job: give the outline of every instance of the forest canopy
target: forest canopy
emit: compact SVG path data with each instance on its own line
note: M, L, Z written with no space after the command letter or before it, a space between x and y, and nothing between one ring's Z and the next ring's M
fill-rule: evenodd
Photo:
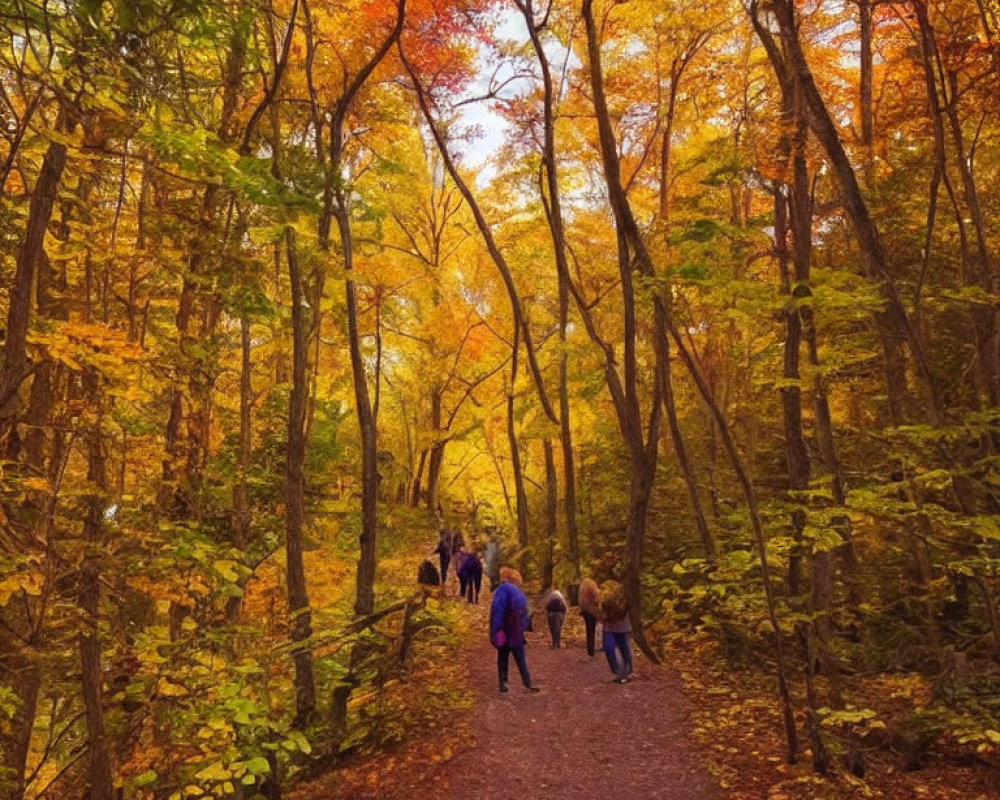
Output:
M638 646L655 661L677 630L709 637L723 659L775 677L787 761L808 755L816 771L860 770L872 729L916 766L929 742L943 737L977 759L1000 763L1000 336L996 282L1000 250L1000 10L994 0L737 0L698 4L643 0L75 0L0 0L0 799L266 797L308 764L399 733L405 714L380 702L411 651L441 622L403 558L430 543L442 523L464 527L477 547L492 533L535 587L569 587L602 570L622 584ZM909 703L880 706L874 680L896 681Z

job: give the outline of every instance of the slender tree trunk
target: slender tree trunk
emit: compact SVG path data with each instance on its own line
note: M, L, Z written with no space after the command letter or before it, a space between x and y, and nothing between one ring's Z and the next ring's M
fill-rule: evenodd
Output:
M877 228L865 202L853 167L847 154L834 121L818 88L800 43L794 3L790 0L775 0L768 6L778 24L788 68L797 76L809 114L812 129L828 157L861 252L863 273L870 280L879 284L886 303L885 309L874 314L884 355L889 412L891 421L898 425L908 418L908 395L902 344L907 343L914 360L916 371L924 386L928 416L933 423L940 423L942 416L936 383L930 373L923 346L909 320L892 279L888 274ZM749 8L753 22L762 40L770 36L756 16L758 3L754 0ZM774 51L768 47L769 56L774 59Z
M27 337L30 319L32 288L35 282L38 265L44 254L44 240L65 166L67 149L64 144L52 142L46 151L30 202L25 230L18 252L13 283L10 288L9 302L3 348L3 362L0 371L0 450L10 462L16 460L20 445L17 427L20 405L18 398L18 387L30 373L27 355ZM67 129L62 113L56 124L57 131Z
M658 364L658 387L662 387L667 331L674 340L681 357L715 419L746 499L757 546L769 618L775 634L778 686L786 732L789 763L797 762L797 737L784 659L781 627L778 621L764 533L752 484L729 432L726 421L671 319L662 296L654 295L655 322L654 341ZM622 187L613 130L604 92L599 45L591 0L584 0L582 9L586 30L589 67L607 190L617 225L620 254L623 240L631 247L640 271L649 278L656 274L654 267ZM655 438L651 437L647 446L652 452L652 460L655 465ZM651 423L650 432L658 431L658 426ZM627 320L626 316L626 346L628 342ZM619 255L620 271L624 265ZM656 397L657 410L661 400ZM622 281L627 280L623 271Z
M370 397L367 376L361 349L353 257L353 238L350 224L349 191L344 182L344 123L358 93L388 52L399 39L405 16L405 0L397 0L396 24L372 56L357 72L338 100L331 116L328 173L334 180L333 194L335 203L333 213L337 223L346 278L345 285L348 337L355 403L361 441L361 475L362 481L360 550L356 581L355 614L370 615L375 607L374 583L377 557L376 549L378 485L377 456L377 423Z
M190 487L181 485L183 471L181 436L184 414L184 391L181 386L183 376L177 376L174 387L169 391L168 416L164 437L164 455L161 472L162 486L160 497L161 510L179 519L187 514L191 505ZM190 253L183 280L175 318L178 346L182 363L189 360L188 353L193 342L190 331L195 309L197 286L200 281L205 251L219 187L215 185L208 185L203 191L200 205L198 226L190 241Z
M428 449L421 450L415 475L413 481L410 502L411 506L416 508L420 505L422 478L424 469L428 454Z
M355 281L353 275L353 240L350 228L346 198L342 190L338 190L338 209L336 214L341 243L342 255L346 276L346 296L349 350L352 369L355 403L361 439L361 455L362 489L361 506L362 528L359 538L360 550L356 585L355 614L368 615L374 612L375 605L374 586L376 563L377 506L378 494L377 451L377 423L371 403L365 366L361 348Z
M530 2L517 2L526 23L531 41L542 72L543 84L544 137L542 158L544 171L543 199L547 191L547 216L552 238L558 278L559 338L561 348L559 366L559 413L560 435L563 463L564 495L564 510L567 531L568 557L574 581L579 581L581 574L577 513L575 463L572 442L569 401L567 335L569 304L569 269L566 254L566 244L556 157L554 95L548 58L541 41Z
M648 258L621 182L617 148L605 94L599 44L591 0L584 0L582 8L586 31L590 81L599 136L605 183L615 221L623 321L623 379L612 378L613 366L607 366L608 383L619 419L619 425L629 453L630 467L629 520L626 539L624 587L636 643L651 660L657 660L645 637L642 620L641 572L649 497L655 476L661 412L668 355L666 347L667 308L658 295L653 298L654 322L652 338L656 357L655 372L655 388L650 405L648 425L644 432L639 398L636 350L637 328L633 274L637 263L643 275L651 272ZM609 348L605 347L607 357L612 365L614 360ZM590 321L587 328L594 339L593 325ZM586 315L578 299L581 313Z
M307 592L303 559L302 541L305 512L305 478L304 474L307 377L307 329L303 306L303 285L294 230L286 226L285 241L289 274L292 330L292 382L289 402L285 473L285 488L286 576L291 639L293 643L296 705L295 726L302 729L313 719L316 703L312 654L307 642L311 635L311 611Z
M689 456L678 416L674 392L669 342L665 337L664 360L663 401L674 451L685 482L703 552L708 559L713 559L717 556L716 546L707 522L695 473ZM659 222L660 235L666 240L669 232L669 216L670 200L669 181L673 131L676 112L676 102L680 78L690 55L686 55L684 60L675 59L671 68L671 81L660 153Z
M475 220L477 228L503 282L511 307L513 322L524 342L528 368L534 382L539 401L547 417L554 422L558 420L547 393L531 335L531 331L518 294L511 270L474 195L457 167L448 149L446 140L434 118L427 94L404 50L401 46L398 53L412 81L419 105L440 153L445 169L460 192Z
M871 155L874 139L873 98L873 52L872 41L873 5L872 0L857 0L859 11L860 78L859 93L861 132L861 142L868 152L868 163L871 164Z
M512 348L511 373L506 402L506 414L507 432L515 492L515 505L518 543L521 554L519 566L523 574L527 577L529 533L528 503L523 474L518 439L515 428L515 395L514 388L516 384L520 343L519 329L515 326Z
M953 73L946 72L938 50L935 32L929 18L925 0L915 0L913 6L918 24L929 110L934 127L936 157L942 176L946 177L945 120L950 131L955 165L960 177L965 208L955 216L965 242L965 225L970 224L975 236L975 248L963 247L963 282L979 287L990 296L995 292L995 282L979 194L956 105L957 88ZM974 303L971 318L976 347L975 375L977 387L982 395L984 406L996 406L1000 401L1000 337L994 308ZM943 77L939 92L934 68Z
M428 450L426 482L425 480L426 507L432 514L437 510L440 481L440 473L443 460L445 443L441 438L444 434L442 416L442 395L443 389L440 384L436 383L431 387L430 394L431 405L430 416L431 430L434 437L434 441Z
M791 503L794 507L804 501L794 493L800 493L808 486L809 463L802 431L802 418L799 362L801 337L801 323L789 276L786 240L787 232L787 185L779 184L775 196L775 236L783 291L789 298L785 307L786 336L783 350L784 356L783 385L780 390L783 412L784 447ZM803 537L806 518L804 509L796 508L792 513L791 522L795 548L789 558L788 582L790 596L795 597L801 594L801 572Z
M429 457L427 461L427 476L426 485L427 507L430 512L436 512L440 504L440 480L446 441L436 441L429 450Z
M0 784L0 797L4 800L24 800L25 776L31 739L42 682L42 671L35 659L20 653L22 649L21 643L9 641L7 636L0 632L0 644L7 650L0 658L0 682L11 689L18 705L9 723L9 731L0 729L0 766L5 773Z
M375 577L377 562L377 511L379 478L377 460L377 419L370 396L367 373L362 352L354 261L354 244L350 221L350 195L344 159L345 123L360 90L399 38L405 18L405 0L396 0L396 24L370 58L352 77L329 114L329 157L325 166L327 179L319 235L322 249L326 249L330 213L336 221L345 276L345 297L347 317L347 330L355 408L361 444L361 527L359 534L359 556L356 574L354 611L357 616L368 616L375 611ZM336 738L340 740L346 730L348 699L356 681L355 670L364 660L369 645L360 641L350 652L348 680L334 691L332 715ZM310 34L309 47L315 46Z
M107 741L103 712L103 672L101 667L100 618L100 563L104 509L107 501L108 479L104 452L102 399L99 392L99 379L95 369L89 368L85 379L89 398L96 415L87 434L88 458L88 480L93 488L86 502L87 506L84 528L85 552L79 578L79 599L83 628L79 638L81 678L88 746L88 766L89 800L113 800L114 792L110 752Z
M557 488L556 470L551 439L545 438L542 442L543 446L545 469L545 486L546 490L545 511L546 526L545 530L546 554L543 569L543 588L553 587L556 542L558 537Z
M574 584L581 579L581 564L576 486L577 479L570 422L570 410L567 371L566 335L565 315L561 313L560 320L560 334L563 351L560 360L559 389L560 419L560 440L563 466L564 500L563 505L566 522L567 556L571 570L571 577Z
M245 308L240 315L241 365L240 374L240 403L239 412L240 426L239 433L237 478L233 488L233 545L244 557L249 541L250 515L248 484L247 478L250 466L252 439L252 373L250 320ZM227 604L227 617L231 623L239 620L242 606L242 596L230 598Z
M714 560L717 555L717 548L706 518L695 471L689 456L680 425L673 388L672 361L668 350L664 363L663 402L675 455L686 485L703 553L707 559Z
M995 1L989 0L976 0L976 5L980 14L983 30L986 38L988 42L993 42L998 25L998 12Z

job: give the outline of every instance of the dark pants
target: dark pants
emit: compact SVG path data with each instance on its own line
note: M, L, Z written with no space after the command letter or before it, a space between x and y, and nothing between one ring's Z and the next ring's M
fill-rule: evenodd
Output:
M547 612L547 617L553 648L560 648L561 632L565 617L565 611L558 611L554 612Z
M482 573L474 574L468 577L465 582L465 587L462 591L462 595L467 599L469 603L478 603L482 582Z
M471 581L468 577L460 573L458 575L460 586L460 597L465 597L467 593L467 589L469 586Z
M586 611L580 611L585 624L586 634L586 646L588 656L594 657L595 652L595 645L597 620L596 616Z
M524 687L531 687L531 679L526 660L525 649L524 645L512 647L507 645L498 648L498 675L501 686L506 684L508 680L509 655L513 654L514 660L518 668Z
M445 585L446 581L448 566L450 562L450 556L439 554L440 566L440 577L441 585Z
M633 662L631 650L629 644L629 636L627 632L612 632L604 631L602 638L602 646L612 672L619 677L627 677L633 670ZM621 655L621 664L616 656L616 649Z

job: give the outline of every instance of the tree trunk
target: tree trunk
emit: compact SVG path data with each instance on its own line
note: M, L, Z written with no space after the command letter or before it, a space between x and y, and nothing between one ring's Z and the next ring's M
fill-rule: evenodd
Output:
M886 303L885 309L874 314L884 355L889 416L893 424L900 424L909 417L909 403L902 343L908 344L925 391L927 412L932 423L940 423L942 416L936 384L930 373L923 346L910 323L893 281L887 270L877 228L865 202L853 167L847 154L834 121L819 91L800 43L794 3L790 0L774 0L769 6L779 27L781 40L789 67L799 82L813 131L828 157L861 252L863 274L880 286ZM753 2L750 9L752 20L762 37L768 35L756 16L757 3Z
M954 73L947 72L940 58L935 35L924 0L916 0L913 4L918 23L930 114L934 125L936 155L941 168L946 174L943 111L951 135L955 166L961 179L965 207L956 222L964 232L967 216L975 235L976 249L965 249L963 282L980 288L990 296L995 292L990 253L978 189L971 167L971 155L967 152L964 135L956 106L958 90ZM983 396L983 406L996 406L1000 401L1000 343L995 308L980 304L973 304L971 320L976 346L975 371L977 387ZM935 76L935 65L943 82L939 93Z
M507 391L506 412L507 433L515 491L515 505L517 528L517 538L520 552L519 565L521 571L527 578L528 570L529 522L527 497L522 469L519 445L515 427L515 400L514 387L516 383L518 366L518 354L520 346L519 328L515 327L512 351L510 384Z
M182 484L182 475L186 476L182 461L181 433L184 417L184 391L181 386L185 379L193 380L193 376L177 375L169 393L168 416L164 436L164 456L161 469L162 484L159 501L161 511L176 519L188 515L192 501L190 487ZM217 185L209 185L203 191L199 209L198 224L189 242L189 256L183 280L175 318L178 349L181 355L180 363L187 363L190 359L188 354L193 341L190 331L195 308L197 286L202 272L205 250L208 245L210 225L215 209L215 202L219 189Z
M570 274L566 256L566 244L556 157L554 113L554 95L548 59L541 41L530 3L524 4L519 3L542 74L543 93L544 138L542 156L544 169L543 200L547 186L547 217L552 238L558 278L559 338L561 348L559 364L559 411L560 439L563 461L564 493L564 509L567 531L568 558L572 572L572 579L577 583L581 576L577 514L575 464L572 444L567 369L568 364L567 337Z
M241 358L240 380L239 433L237 478L233 488L233 546L244 558L249 541L250 510L247 478L250 466L252 438L252 372L250 320L246 310L242 310L240 316ZM239 620L242 606L242 596L229 598L227 605L227 618L234 623Z
M428 451L426 480L425 484L426 506L431 513L435 513L439 504L440 475L443 459L445 444L441 437L445 434L442 428L442 387L436 383L431 389L431 429L434 440Z
M342 188L337 188L338 206L336 215L340 237L343 262L346 275L346 293L348 338L356 409L361 439L361 464L362 480L360 549L356 585L355 614L370 615L375 609L374 585L377 555L376 550L378 485L377 458L377 425L370 399L366 371L361 348L353 263L353 243L346 197ZM432 464L435 455L432 451Z
M872 0L857 0L859 11L860 80L859 91L860 118L861 128L861 142L868 152L868 163L871 164L871 153L874 137L873 102L873 87L872 14Z
M84 703L88 748L88 764L89 800L113 800L114 790L110 754L105 729L103 713L103 673L101 665L100 621L100 562L104 509L106 505L108 486L102 427L103 423L102 399L99 392L99 378L94 368L89 368L86 377L87 393L96 415L87 434L88 458L87 477L93 488L91 494L86 500L87 509L84 524L85 551L79 577L79 600L83 629L79 637L82 694Z
M27 337L30 319L32 290L39 261L44 256L44 240L65 166L67 149L63 143L51 142L46 152L30 202L25 231L18 252L13 283L10 288L9 302L3 349L3 362L0 374L0 451L11 461L16 460L20 445L17 425L20 408L17 389L29 373L27 354ZM61 131L68 127L61 113L55 127Z
M545 514L546 526L545 530L546 552L543 568L543 589L553 587L556 542L558 537L557 492L557 481L552 442L546 437L542 442L544 452L546 497L545 502Z
M0 644L7 650L0 658L0 682L11 689L18 704L9 724L9 731L0 729L0 768L4 773L0 778L0 799L5 800L24 800L25 776L31 739L42 681L42 673L40 667L30 655L22 655L16 652L22 648L19 643L10 642L5 634L0 632Z
M783 652L782 633L777 617L763 528L752 484L732 439L722 414L670 317L664 300L658 293L654 298L654 342L658 365L658 388L662 392L667 331L674 340L681 357L720 429L726 449L745 495L757 545L769 618L775 634L778 686L786 732L789 763L797 762L797 737ZM623 293L629 277L624 270L632 261L622 258L623 242L632 248L634 258L644 276L653 278L655 270L621 184L616 144L603 86L599 44L591 0L584 0L582 10L586 29L589 69L607 191L616 222L619 244L619 268L622 275ZM626 375L629 370L629 320L626 313ZM647 445L652 453L653 471L655 475L655 437L651 436ZM650 434L659 430L651 419ZM634 441L634 436L626 432L625 441ZM658 411L661 398L657 397L654 406ZM634 386L634 382L627 380L625 386ZM638 462L633 454L633 465Z
M421 450L415 475L414 475L410 499L410 505L416 509L419 505L421 494L422 477L428 454L428 449Z
M714 560L717 555L717 547L707 522L694 469L689 457L678 417L673 387L673 380L669 350L664 362L663 401L674 451L686 485L703 553L707 559Z
M684 478L703 552L711 560L717 556L716 546L707 522L694 469L689 457L678 417L673 386L669 341L665 339L664 358L663 402L675 455ZM671 67L671 84L668 99L660 157L659 214L659 231L664 240L668 240L670 199L669 180L673 130L676 112L676 104L679 81L691 54L685 54L684 59L675 59Z
M307 381L307 331L303 308L303 287L294 230L290 226L284 229L291 295L292 341L292 381L288 412L288 428L285 470L285 489L286 575L290 632L295 673L296 711L294 725L301 729L308 725L314 714L316 702L311 649L306 642L311 636L311 612L306 586L302 547L302 541L305 512L305 428Z
M654 449L650 454L647 448L641 448L648 453L646 459L634 459L630 476L628 520L623 581L623 587L636 644L653 663L659 662L645 635L643 624L643 599L641 580L646 530L648 518L648 508L656 470L656 454Z

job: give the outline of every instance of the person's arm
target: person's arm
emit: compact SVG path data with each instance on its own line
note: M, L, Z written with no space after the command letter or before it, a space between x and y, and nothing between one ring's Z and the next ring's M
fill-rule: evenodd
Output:
M501 588L494 593L490 611L490 621L489 630L491 638L502 627L508 604L508 593Z

